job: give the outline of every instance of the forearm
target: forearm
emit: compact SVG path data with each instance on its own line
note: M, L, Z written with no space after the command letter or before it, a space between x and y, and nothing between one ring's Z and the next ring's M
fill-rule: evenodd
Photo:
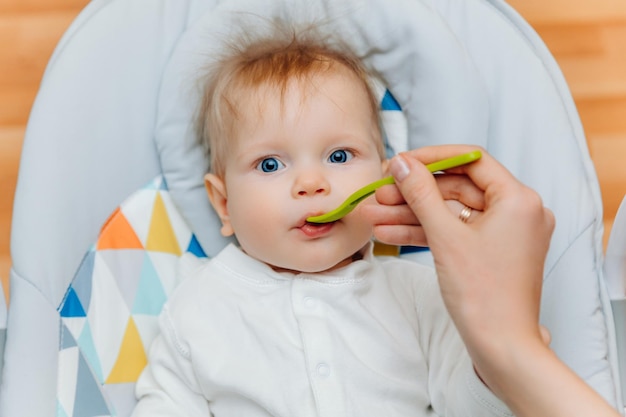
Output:
M492 352L491 356L485 351L475 363L476 368L489 387L506 403L517 417L551 416L584 417L590 416L599 417L616 417L620 416L610 405L573 372L547 347L539 340L529 343L521 344L501 353Z
M421 165L468 150L460 146L442 147L427 147L405 153L390 160L390 169L402 198L389 190L377 193L377 199L382 206L378 212L371 212L378 238L388 243L413 244L426 240L434 257L444 301L480 376L493 392L506 402L517 417L604 416L620 416L602 398L577 376L543 343L539 325L539 312L546 257L555 223L554 216L543 204L539 195L520 182L485 151L480 161L456 170L474 183L473 192L460 191L455 199L477 212L465 223L448 210L433 176ZM414 216L409 218L395 206L407 204ZM475 198L476 190L481 198Z

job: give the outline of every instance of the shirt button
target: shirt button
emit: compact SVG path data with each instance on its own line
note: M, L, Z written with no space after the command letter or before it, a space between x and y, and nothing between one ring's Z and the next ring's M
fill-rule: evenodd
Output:
M309 309L312 309L316 307L317 305L317 301L315 298L311 297L305 297L303 301L304 301L304 306Z
M317 373L320 377L326 378L326 377L330 376L331 372L331 369L329 365L325 363L319 363L316 369Z

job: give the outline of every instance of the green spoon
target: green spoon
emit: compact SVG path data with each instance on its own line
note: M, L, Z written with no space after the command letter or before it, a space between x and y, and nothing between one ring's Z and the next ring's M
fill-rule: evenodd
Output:
M351 195L337 208L327 213L320 215L307 218L306 221L310 223L328 223L336 221L340 219L352 211L359 203L372 194L381 186L395 183L394 178L390 176L374 182L358 190ZM436 172L467 164L477 160L482 156L480 151L473 151L468 153L449 158L426 165L430 172Z

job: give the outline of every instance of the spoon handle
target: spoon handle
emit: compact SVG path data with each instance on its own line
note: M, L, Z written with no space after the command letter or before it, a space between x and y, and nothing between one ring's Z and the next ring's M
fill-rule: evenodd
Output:
M369 184L363 187L352 194L337 208L327 213L318 216L314 216L307 218L307 222L314 223L329 223L340 219L352 211L356 205L375 192L379 188L384 185L395 183L394 177L390 176ZM432 173L441 171L470 163L479 159L482 155L480 151L476 150L471 152L455 156L426 165L427 169Z

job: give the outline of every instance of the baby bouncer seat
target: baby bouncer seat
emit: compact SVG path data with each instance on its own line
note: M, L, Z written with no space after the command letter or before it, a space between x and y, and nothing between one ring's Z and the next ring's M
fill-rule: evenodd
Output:
M173 285L177 259L184 252L211 257L228 242L219 236L219 223L208 202L202 182L206 166L201 150L194 144L192 120L198 96L193 80L217 46L210 43L212 33L229 33L228 17L234 10L269 17L278 15L298 21L319 17L327 30L341 35L381 76L388 91L380 94L390 149L396 152L427 145L454 143L480 144L501 161L523 182L537 190L558 219L546 265L541 320L552 332L552 348L569 366L618 409L622 409L613 320L602 269L602 207L599 188L575 106L559 69L543 43L525 21L502 0L313 0L305 2L290 0L93 0L71 25L50 60L28 124L16 192L12 238L11 296L0 401L2 417L45 416L128 416L134 403L133 388L155 330L154 319ZM428 262L428 253L406 254L417 262Z

